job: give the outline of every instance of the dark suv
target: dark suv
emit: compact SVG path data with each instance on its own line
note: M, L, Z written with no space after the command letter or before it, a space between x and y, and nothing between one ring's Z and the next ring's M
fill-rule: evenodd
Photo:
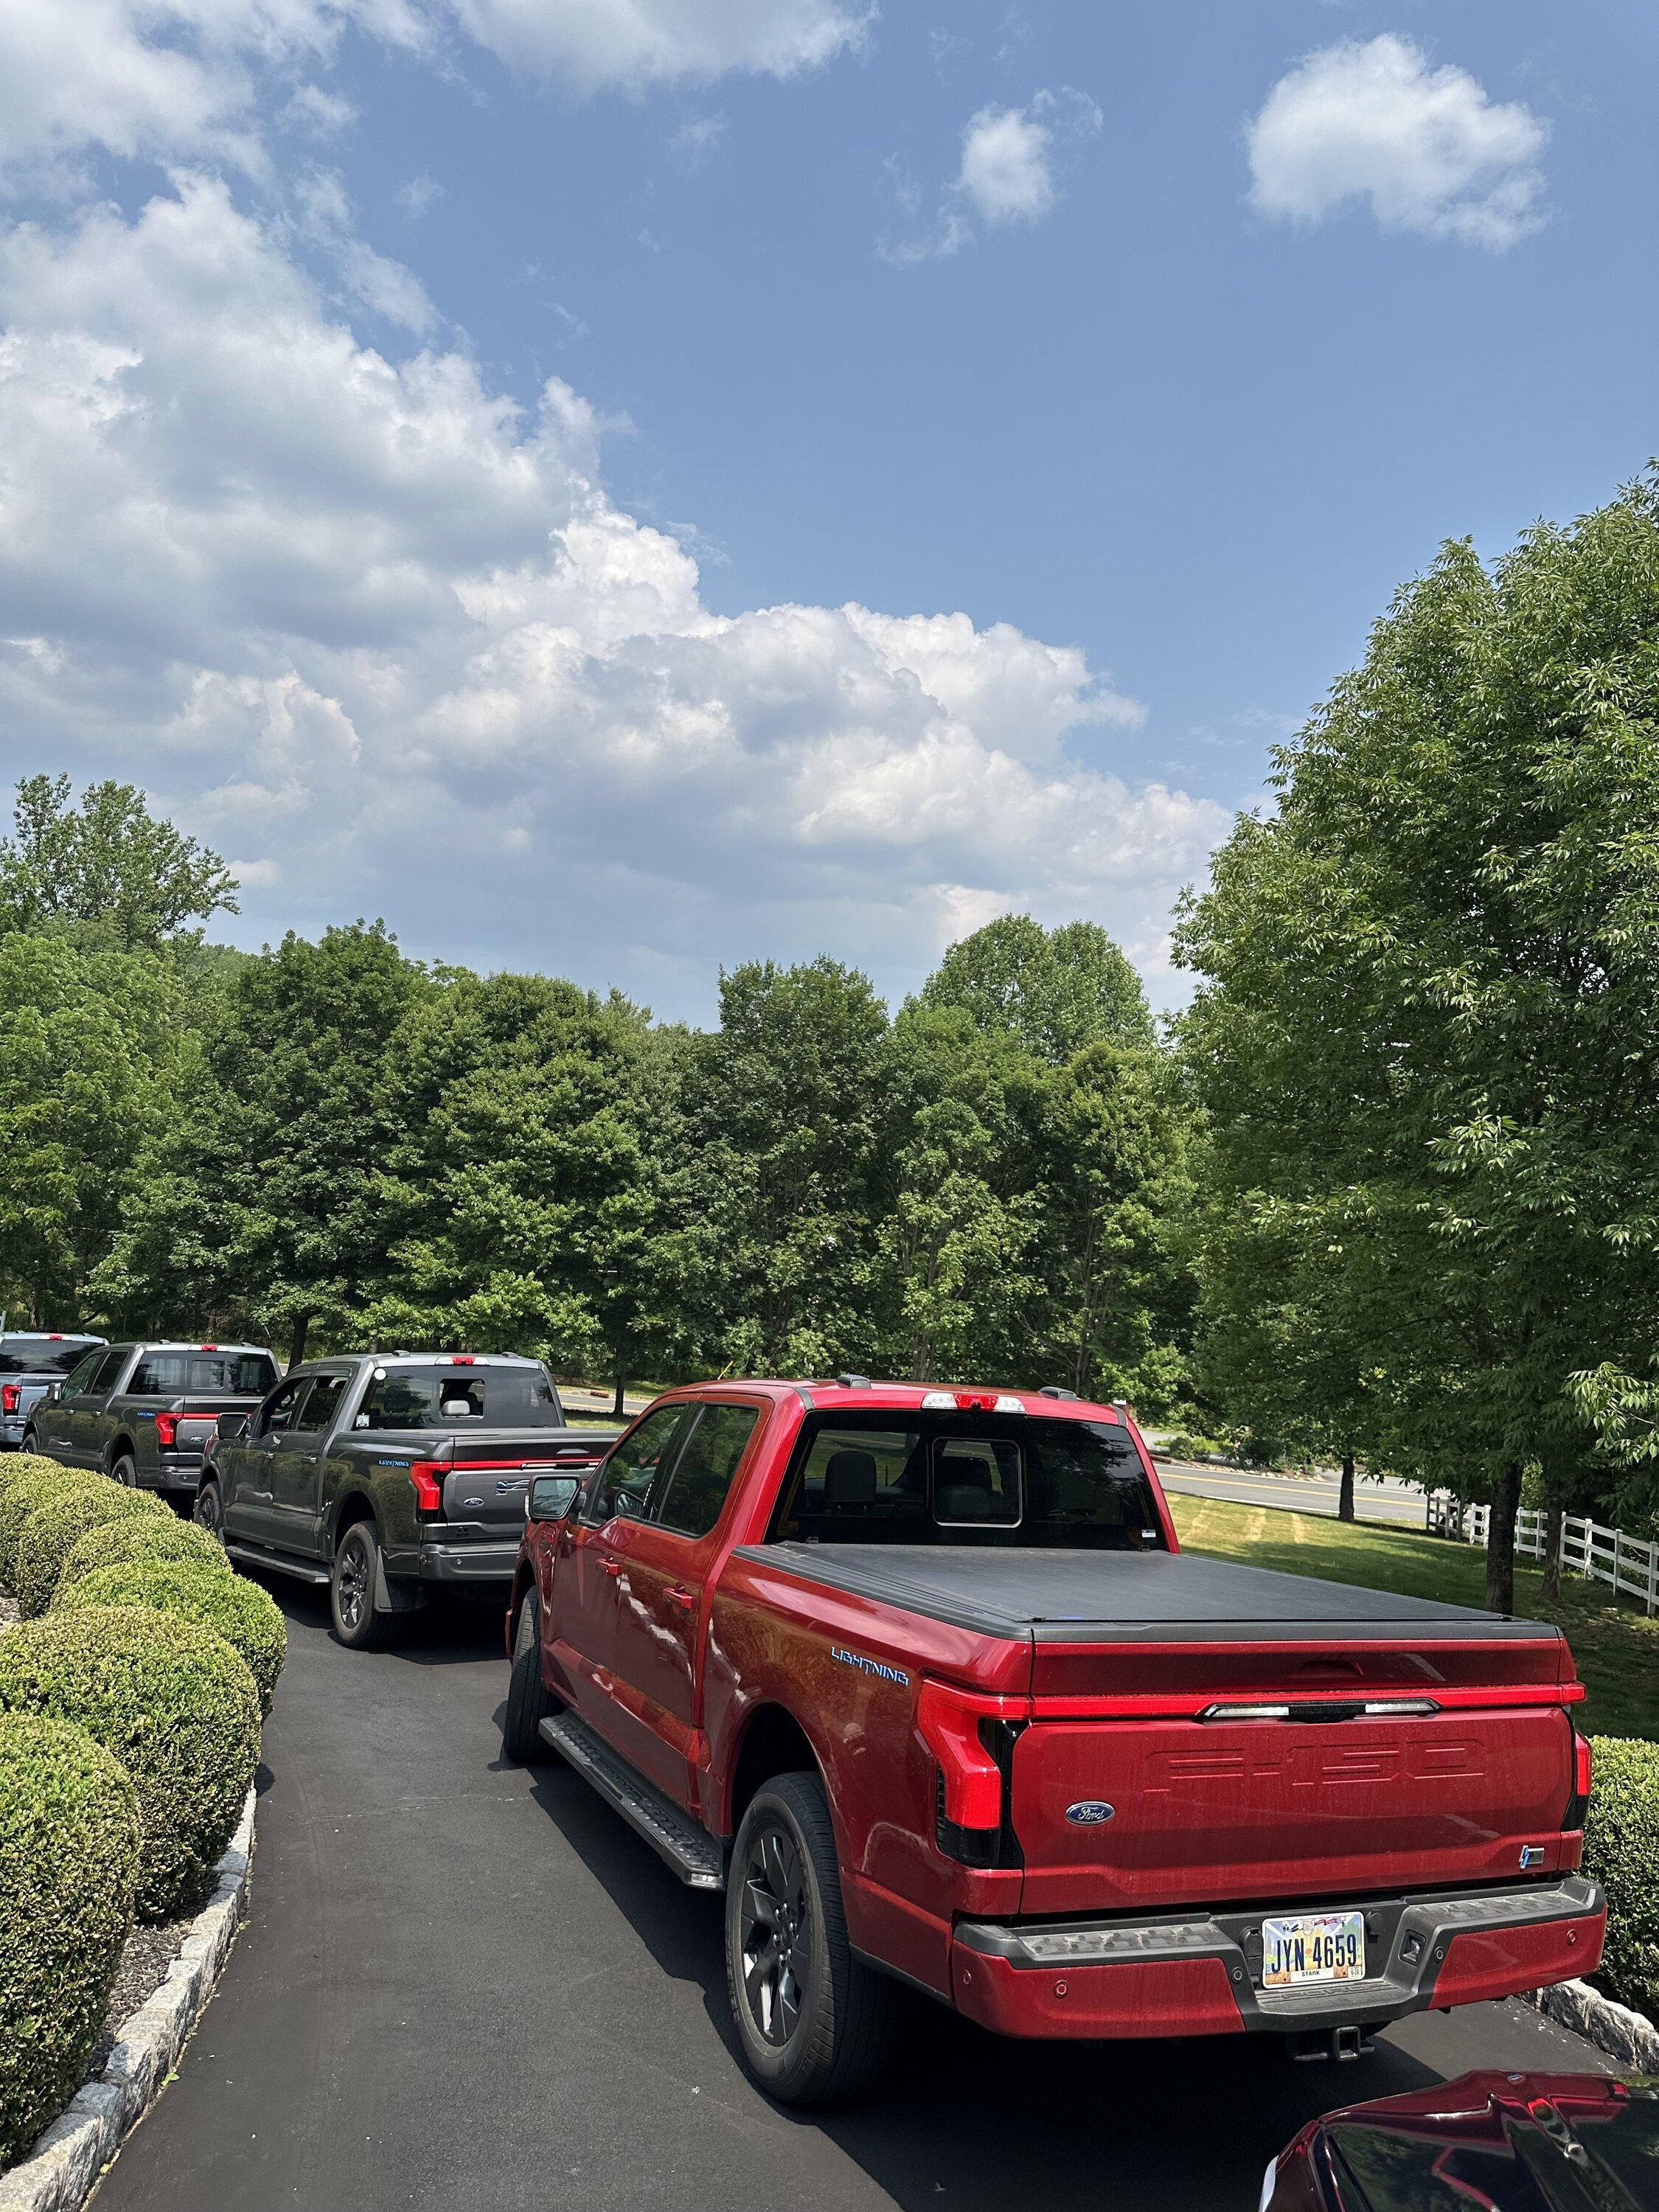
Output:
M87 1355L31 1409L23 1445L68 1465L100 1470L122 1483L195 1497L204 1450L222 1413L252 1410L278 1380L278 1365L269 1349L243 1345L131 1342L105 1346Z

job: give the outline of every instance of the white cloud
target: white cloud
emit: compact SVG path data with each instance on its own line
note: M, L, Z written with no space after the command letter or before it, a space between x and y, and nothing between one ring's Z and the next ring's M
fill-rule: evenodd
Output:
M1274 86L1248 131L1253 204L1266 215L1310 223L1367 201L1379 226L1502 250L1536 229L1542 222L1540 159L1549 126L1521 103L1495 104L1475 78L1457 66L1432 67L1421 48L1399 35L1383 34L1366 43L1346 41L1309 56Z
M670 149L689 167L699 167L717 150L727 130L727 119L723 112L715 112L688 118L673 134Z
M1103 118L1097 104L1080 93L1065 88L1058 92L1040 89L1025 106L984 106L969 118L963 131L959 165L931 230L921 238L880 243L882 257L899 264L951 256L972 241L979 226L1005 227L1036 222L1051 211L1059 195L1057 172L1064 155L1083 139L1099 134ZM895 172L899 196L908 215L915 213L919 196L908 177L901 169Z
M839 0L449 0L466 33L512 65L564 77L585 89L677 81L706 81L735 70L786 76L824 64L862 40L874 9Z
M489 388L465 353L426 349L397 360L362 344L289 255L283 230L239 210L223 184L187 176L131 219L101 206L59 232L18 225L0 245L0 595L13 641L0 645L0 726L28 735L12 772L48 763L141 780L186 823L246 861L249 930L381 910L423 951L570 968L700 1011L715 959L836 946L902 986L928 963L955 920L1018 904L1049 917L1096 914L1148 957L1157 952L1170 897L1226 824L1218 807L1083 765L1070 741L1133 721L1139 709L1106 684L1081 651L966 617L787 605L721 617L703 605L696 562L679 543L616 508L599 481L599 422L577 395L554 381L528 413ZM345 221L322 178L313 223Z

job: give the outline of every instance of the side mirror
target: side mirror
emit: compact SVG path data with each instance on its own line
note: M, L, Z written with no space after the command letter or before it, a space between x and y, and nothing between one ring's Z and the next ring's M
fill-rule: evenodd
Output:
M247 1435L250 1417L245 1413L233 1412L222 1414L217 1418L216 1431L220 1441L232 1442L242 1439Z
M559 1522L568 1515L581 1487L580 1480L571 1474L543 1474L533 1477L527 1486L526 1499L526 1519L532 1523Z

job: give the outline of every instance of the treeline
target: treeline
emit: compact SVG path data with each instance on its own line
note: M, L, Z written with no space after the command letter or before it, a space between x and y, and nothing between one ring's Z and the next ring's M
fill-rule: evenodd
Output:
M1004 919L952 949L920 995L891 1018L866 977L827 958L789 969L753 963L721 978L718 1026L705 1033L653 1023L642 1008L545 976L425 967L406 957L381 925L358 923L242 957L207 947L197 926L232 893L213 856L179 841L172 895L139 896L127 878L156 872L152 825L137 794L100 787L76 811L65 786L29 783L0 878L12 927L0 940L0 1080L10 1144L0 1261L9 1304L44 1324L253 1334L294 1358L336 1345L418 1343L541 1351L561 1370L614 1380L722 1371L980 1376L1057 1382L1171 1411L1186 1394L1192 1279L1177 1251L1187 1170L1185 1113L1134 971L1101 929ZM49 909L34 878L90 843L103 854Z
M555 979L422 966L362 922L245 957L210 945L203 929L235 896L222 865L111 784L73 804L65 781L28 781L0 866L0 1292L14 1316L124 1328L246 1331L289 1353L368 1340L541 1350L562 1370L626 1380L740 1370L997 1379L1130 1397L1146 1419L1218 1431L1252 1450L1395 1471L1493 1503L1490 1595L1507 1604L1517 1500L1651 1525L1659 1456L1659 501L1651 477L1569 528L1536 528L1493 567L1458 543L1397 598L1356 669L1274 762L1274 805L1242 818L1178 921L1176 953L1196 979L1192 1006L1160 1035L1131 965L1098 927L1005 917L952 948L917 997L890 1013L865 977L834 962L744 965L721 978L717 1026L696 1032Z

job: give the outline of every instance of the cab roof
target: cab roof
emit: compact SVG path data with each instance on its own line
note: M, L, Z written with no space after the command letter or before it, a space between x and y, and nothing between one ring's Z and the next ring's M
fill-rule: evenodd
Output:
M794 1396L811 1411L851 1410L996 1412L1127 1424L1128 1415L1124 1407L1085 1400L1056 1386L1037 1390L1012 1390L994 1385L977 1386L878 1381L860 1376L805 1380L723 1377L714 1381L679 1384L663 1395L762 1393L782 1401Z

